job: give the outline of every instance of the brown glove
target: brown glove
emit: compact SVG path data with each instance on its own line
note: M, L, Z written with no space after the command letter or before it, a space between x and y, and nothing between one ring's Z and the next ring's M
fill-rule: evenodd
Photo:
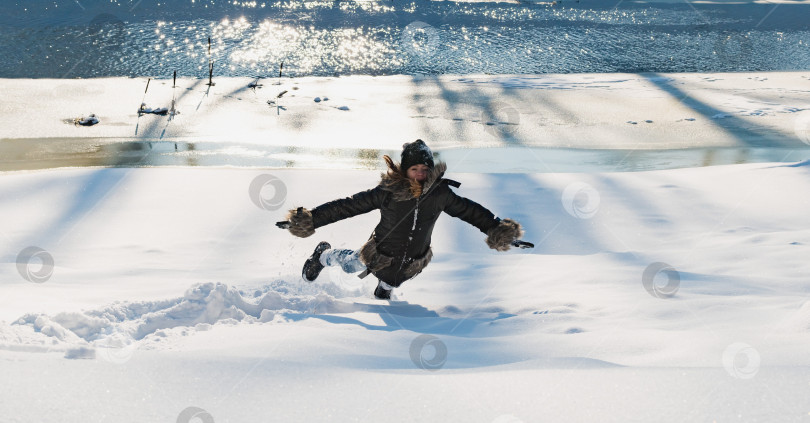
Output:
M290 223L288 229L292 235L303 238L309 237L315 233L315 231L312 213L308 209L302 208L297 209L293 209L288 212L287 218Z
M489 247L498 251L508 251L510 248L513 242L521 238L524 233L519 223L510 219L505 219L500 221L498 225L489 230L487 234L486 242Z

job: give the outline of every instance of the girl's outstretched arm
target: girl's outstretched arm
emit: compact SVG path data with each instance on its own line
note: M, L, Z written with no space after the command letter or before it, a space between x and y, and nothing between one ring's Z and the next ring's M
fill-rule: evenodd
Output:
M514 220L508 219L499 219L489 210L481 205L469 199L456 195L450 188L445 206L444 211L450 215L458 218L476 227L487 235L486 243L489 247L498 251L505 251L509 250L513 243L521 238L524 233L520 224Z
M386 193L379 187L355 194L349 197L328 202L310 210L303 208L300 212L295 208L288 212L287 218L290 223L288 228L291 234L300 237L308 237L315 233L316 228L380 208Z

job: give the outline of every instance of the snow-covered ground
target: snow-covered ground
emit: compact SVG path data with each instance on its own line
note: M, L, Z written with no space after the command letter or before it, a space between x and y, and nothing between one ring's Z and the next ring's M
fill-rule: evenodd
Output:
M487 423L628 421L799 422L810 419L810 226L810 72L680 73L545 73L585 71L807 69L806 23L800 19L809 0L617 0L404 2L230 2L199 0L185 6L152 0L58 2L41 0L9 3L0 14L2 76L54 76L61 79L0 79L0 422L470 421ZM376 211L319 229L315 236L300 240L274 226L290 207L310 207L375 186L386 155L417 138L425 139L462 185L455 191L523 224L534 249L497 253L487 248L481 232L448 216L440 218L433 235L434 260L422 274L398 288L392 302L372 299L375 282L327 268L313 284L300 278L302 263L321 239L338 248L358 248L378 221ZM170 116L137 115L140 106L175 108ZM215 60L214 86L188 76L204 73L209 60ZM351 73L435 75L286 77ZM75 126L72 120L94 114L100 119L96 126ZM286 59L285 77L254 80L244 75L275 75ZM165 76L180 71L176 87Z
M82 139L99 142L160 141L238 143L297 148L398 150L405 139L425 138L435 150L476 147L550 147L628 149L647 150L702 147L767 147L808 148L796 131L806 136L810 111L810 72L765 72L757 73L685 74L611 74L408 76L319 78L315 77L259 80L263 88L251 89L249 78L216 78L211 88L204 79L178 79L174 89L171 79L152 80L146 93L147 78L62 79L0 79L0 90L8 96L0 105L0 138L69 140ZM136 113L142 101L150 108L171 107L173 98L179 114L171 118ZM72 119L93 113L102 123L92 127L73 126Z
M500 253L488 250L479 231L445 215L434 232L435 260L422 275L404 284L391 303L372 299L373 279L359 280L328 269L311 285L300 279L300 265L318 241L327 239L336 247L356 248L367 238L377 218L376 212L319 229L311 239L297 239L273 226L287 207L316 205L375 185L377 171L193 168L86 168L0 174L0 321L0 366L3 421L483 421L805 421L808 415L810 316L808 273L810 163L754 164L633 173L476 174L448 172L463 184L456 192L485 204L500 216L521 220L536 249Z
M4 4L0 17L1 51L0 111L0 422L468 421L481 423L630 421L799 422L810 419L810 227L810 85L805 0L640 0L337 2L167 2L158 0L72 1L36 0ZM376 212L319 229L314 237L298 239L274 226L290 207L310 207L375 186L384 154L398 154L402 143L424 138L462 185L455 191L523 224L534 249L497 253L485 247L483 233L449 216L440 218L433 236L434 261L421 275L398 288L393 302L373 300L374 282L327 268L313 284L300 279L302 263L321 239L339 248L357 248L367 239L378 217ZM137 116L139 105L172 108L180 114ZM96 126L75 126L72 120L94 114L100 119ZM642 70L715 73L578 73ZM199 78L214 60L214 87ZM276 75L285 61L284 77L254 80L245 76ZM166 77L177 69L177 87Z
M201 80L152 80L145 96L146 79L1 80L0 147L4 169L57 168L0 172L0 364L1 421L431 421L805 421L810 413L810 322L808 246L810 242L810 109L807 72L720 74L616 74L302 78L262 81L263 88L248 89L249 78L219 78L210 90ZM367 239L379 215L372 213L319 229L312 238L297 239L273 226L290 207L316 205L375 186L383 155L418 137L426 140L449 166L448 176L463 183L457 192L523 224L536 249L498 253L487 249L481 232L445 215L433 234L435 258L426 271L397 290L391 303L372 299L373 278L359 279L329 268L311 285L300 278L301 264L321 239L339 248L357 248ZM713 156L744 154L753 148L779 152L767 162L619 173L634 151L657 152L701 148L705 166L718 162ZM191 166L137 167L141 147L177 142ZM620 152L621 162L598 171L572 172L595 149ZM258 167L203 166L207 154L253 155ZM176 116L137 115L138 104L168 108L176 97ZM116 161L98 164L82 158L112 145ZM100 118L94 127L74 126L71 119L94 113Z

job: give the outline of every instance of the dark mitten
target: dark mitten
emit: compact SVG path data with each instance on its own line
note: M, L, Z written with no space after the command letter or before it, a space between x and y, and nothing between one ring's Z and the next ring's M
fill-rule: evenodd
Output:
M498 225L494 227L487 232L487 237L486 242L489 247L498 251L508 251L510 248L513 241L520 239L523 235L523 231L519 223L510 219L505 219L500 221Z
M294 209L289 211L287 218L290 223L290 225L288 229L292 235L303 238L309 237L315 233L315 231L312 213L307 209L301 208L298 210Z

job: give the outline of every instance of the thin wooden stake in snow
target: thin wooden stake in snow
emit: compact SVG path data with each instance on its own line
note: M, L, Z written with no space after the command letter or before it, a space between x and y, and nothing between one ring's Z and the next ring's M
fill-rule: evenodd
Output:
M209 81L207 85L210 86L214 86L215 84L212 80L213 70L214 64L212 60L209 64Z
M176 108L176 77L177 73L175 69L174 73L173 80L172 100L170 112L169 121L176 115L180 113Z
M207 85L210 86L214 86L215 84L212 79L213 72L214 62L211 56L211 39L212 38L208 37L208 45L209 67L209 81Z
M144 103L146 94L148 90L149 84L151 80L151 78L148 78L146 86L142 100L142 103Z
M279 85L281 84L280 80L282 76L284 62L282 61L280 65L278 79L275 85Z
M148 78L142 101L138 108L138 117L136 123L135 135L139 134L138 133L139 125L139 121L142 114L143 113L140 113L144 106L145 98L149 85L151 78Z

